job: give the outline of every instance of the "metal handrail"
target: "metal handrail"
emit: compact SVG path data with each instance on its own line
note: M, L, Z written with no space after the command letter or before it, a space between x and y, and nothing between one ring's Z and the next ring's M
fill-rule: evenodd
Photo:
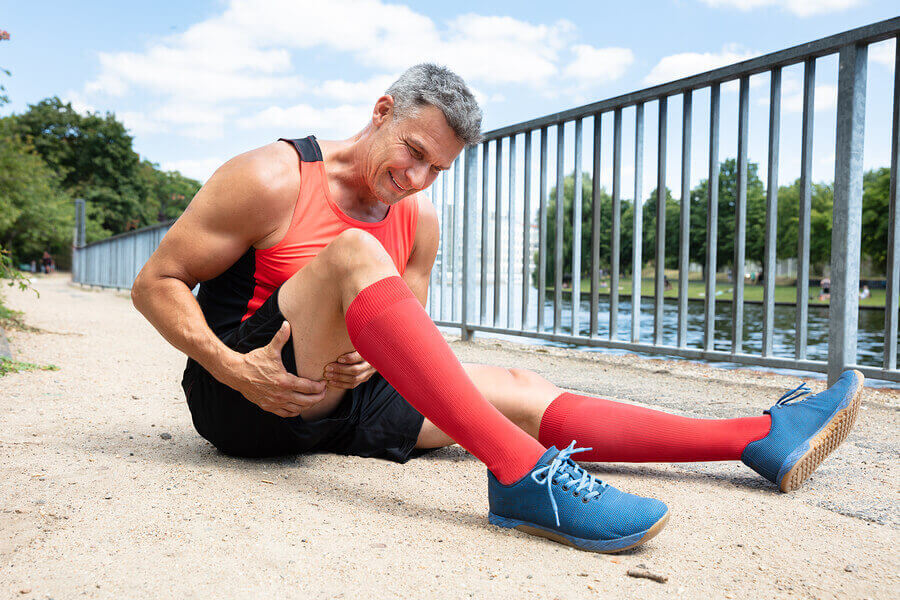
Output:
M832 382L845 368L857 368L870 377L900 382L897 357L900 286L900 193L897 183L900 160L900 38L897 45L894 78L888 256L883 364L879 367L856 365L862 181L862 134L865 115L867 45L900 36L898 17L689 77L490 131L479 146L471 147L434 183L432 199L438 209L442 239L429 290L428 310L437 324L458 328L467 340L477 331L687 358L826 372ZM775 256L782 68L803 63L803 87L796 325L793 357L774 356L774 272L765 274L761 353L745 351L743 271L746 248L746 199L748 168L749 84L750 76L770 72L766 208L766 262L772 264ZM837 54L839 58L838 92L828 360L811 360L808 356L808 313L813 115L817 58ZM715 339L721 84L739 81L733 300L728 350L716 349ZM74 249L73 280L84 284L127 288L172 223L163 223ZM693 343L689 340L687 282L690 263L690 208L691 129L708 123L709 147L704 304L702 334ZM668 98L682 96L681 183L682 212L679 224L677 325L674 345L664 343L664 274ZM641 340L642 205L645 104L657 101L657 210L652 341ZM601 246L599 170L604 147L601 137L602 115L612 115L612 207L610 284L608 325L601 320L599 254ZM575 198L572 209L573 257L569 267L574 276L568 319L563 294L564 195L567 124L573 129ZM619 293L623 199L632 191L637 200L633 226L630 327L620 318L628 308ZM581 175L585 128L592 119L590 174L593 178L590 256L581 256ZM622 181L622 109L634 106L634 182ZM693 92L709 87L709 120L694 117ZM581 306L580 278L583 260L591 261L587 319ZM553 154L555 158L556 212L549 215L548 181ZM555 269L550 308L545 300L548 259ZM548 222L556 223L555 253L548 258ZM548 146L553 127L557 136L555 152Z

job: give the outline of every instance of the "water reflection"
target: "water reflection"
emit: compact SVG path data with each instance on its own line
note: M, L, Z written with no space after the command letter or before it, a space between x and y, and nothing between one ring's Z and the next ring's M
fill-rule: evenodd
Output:
M521 286L514 286L512 296L506 286L501 287L500 309L494 319L494 288L487 288L484 318L479 318L481 301L479 288L475 285L469 289L469 322L515 329L522 328L522 299ZM884 309L865 308L859 311L858 336L858 365L882 367L884 342ZM785 358L794 358L796 306L791 305L775 305L774 313L773 356ZM810 306L808 310L808 330L807 357L812 360L828 360L828 307ZM461 310L461 289L453 286L434 287L432 291L430 315L443 320L458 320ZM762 354L763 305L744 303L743 353ZM716 305L714 349L731 351L731 302L718 301ZM703 347L704 302L690 301L688 305L687 332L687 346L695 348ZM669 345L677 345L677 299L665 299L662 343ZM641 302L640 323L640 342L652 343L653 329L653 298L644 297ZM631 326L632 305L629 298L620 298L616 333L620 340L628 339ZM572 310L571 295L568 291L563 294L559 333L572 334ZM589 335L590 319L590 300L582 293L577 328L580 335ZM609 300L601 296L598 311L598 337L607 338L609 330ZM537 289L530 288L526 329L537 330ZM543 332L553 332L553 292L545 294L544 303ZM550 342L536 341L544 344L563 345Z

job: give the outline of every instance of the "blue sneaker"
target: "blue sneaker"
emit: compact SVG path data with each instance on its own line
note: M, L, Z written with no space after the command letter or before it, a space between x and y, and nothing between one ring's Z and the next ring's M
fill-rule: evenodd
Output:
M626 550L641 544L655 536L665 525L668 519L668 507L660 501L624 493L595 478L570 459L571 454L585 451L591 448L574 448L575 441L562 451L552 447L546 451L529 474L511 485L503 485L489 471L489 519L492 524L507 528L515 528L527 533L543 537L580 549L605 553Z
M793 401L812 392L805 383L783 395L766 413L771 415L771 429L767 436L749 444L744 450L741 457L742 462L770 481L777 484L782 492L794 491L807 479L818 466L847 436L856 419L861 400L864 377L859 371L845 371L833 386L822 392L797 402Z

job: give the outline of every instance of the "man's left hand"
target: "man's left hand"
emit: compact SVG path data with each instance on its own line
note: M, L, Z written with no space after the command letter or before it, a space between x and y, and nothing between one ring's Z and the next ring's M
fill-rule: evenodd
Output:
M370 378L377 371L358 353L354 351L341 355L336 361L326 365L324 374L327 386L346 389L353 389Z

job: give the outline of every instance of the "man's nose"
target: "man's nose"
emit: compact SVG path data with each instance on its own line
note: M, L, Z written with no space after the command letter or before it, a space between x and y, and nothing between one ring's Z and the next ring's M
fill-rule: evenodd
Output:
M408 170L410 185L417 190L421 190L427 187L430 166L423 162L419 162L415 166Z

